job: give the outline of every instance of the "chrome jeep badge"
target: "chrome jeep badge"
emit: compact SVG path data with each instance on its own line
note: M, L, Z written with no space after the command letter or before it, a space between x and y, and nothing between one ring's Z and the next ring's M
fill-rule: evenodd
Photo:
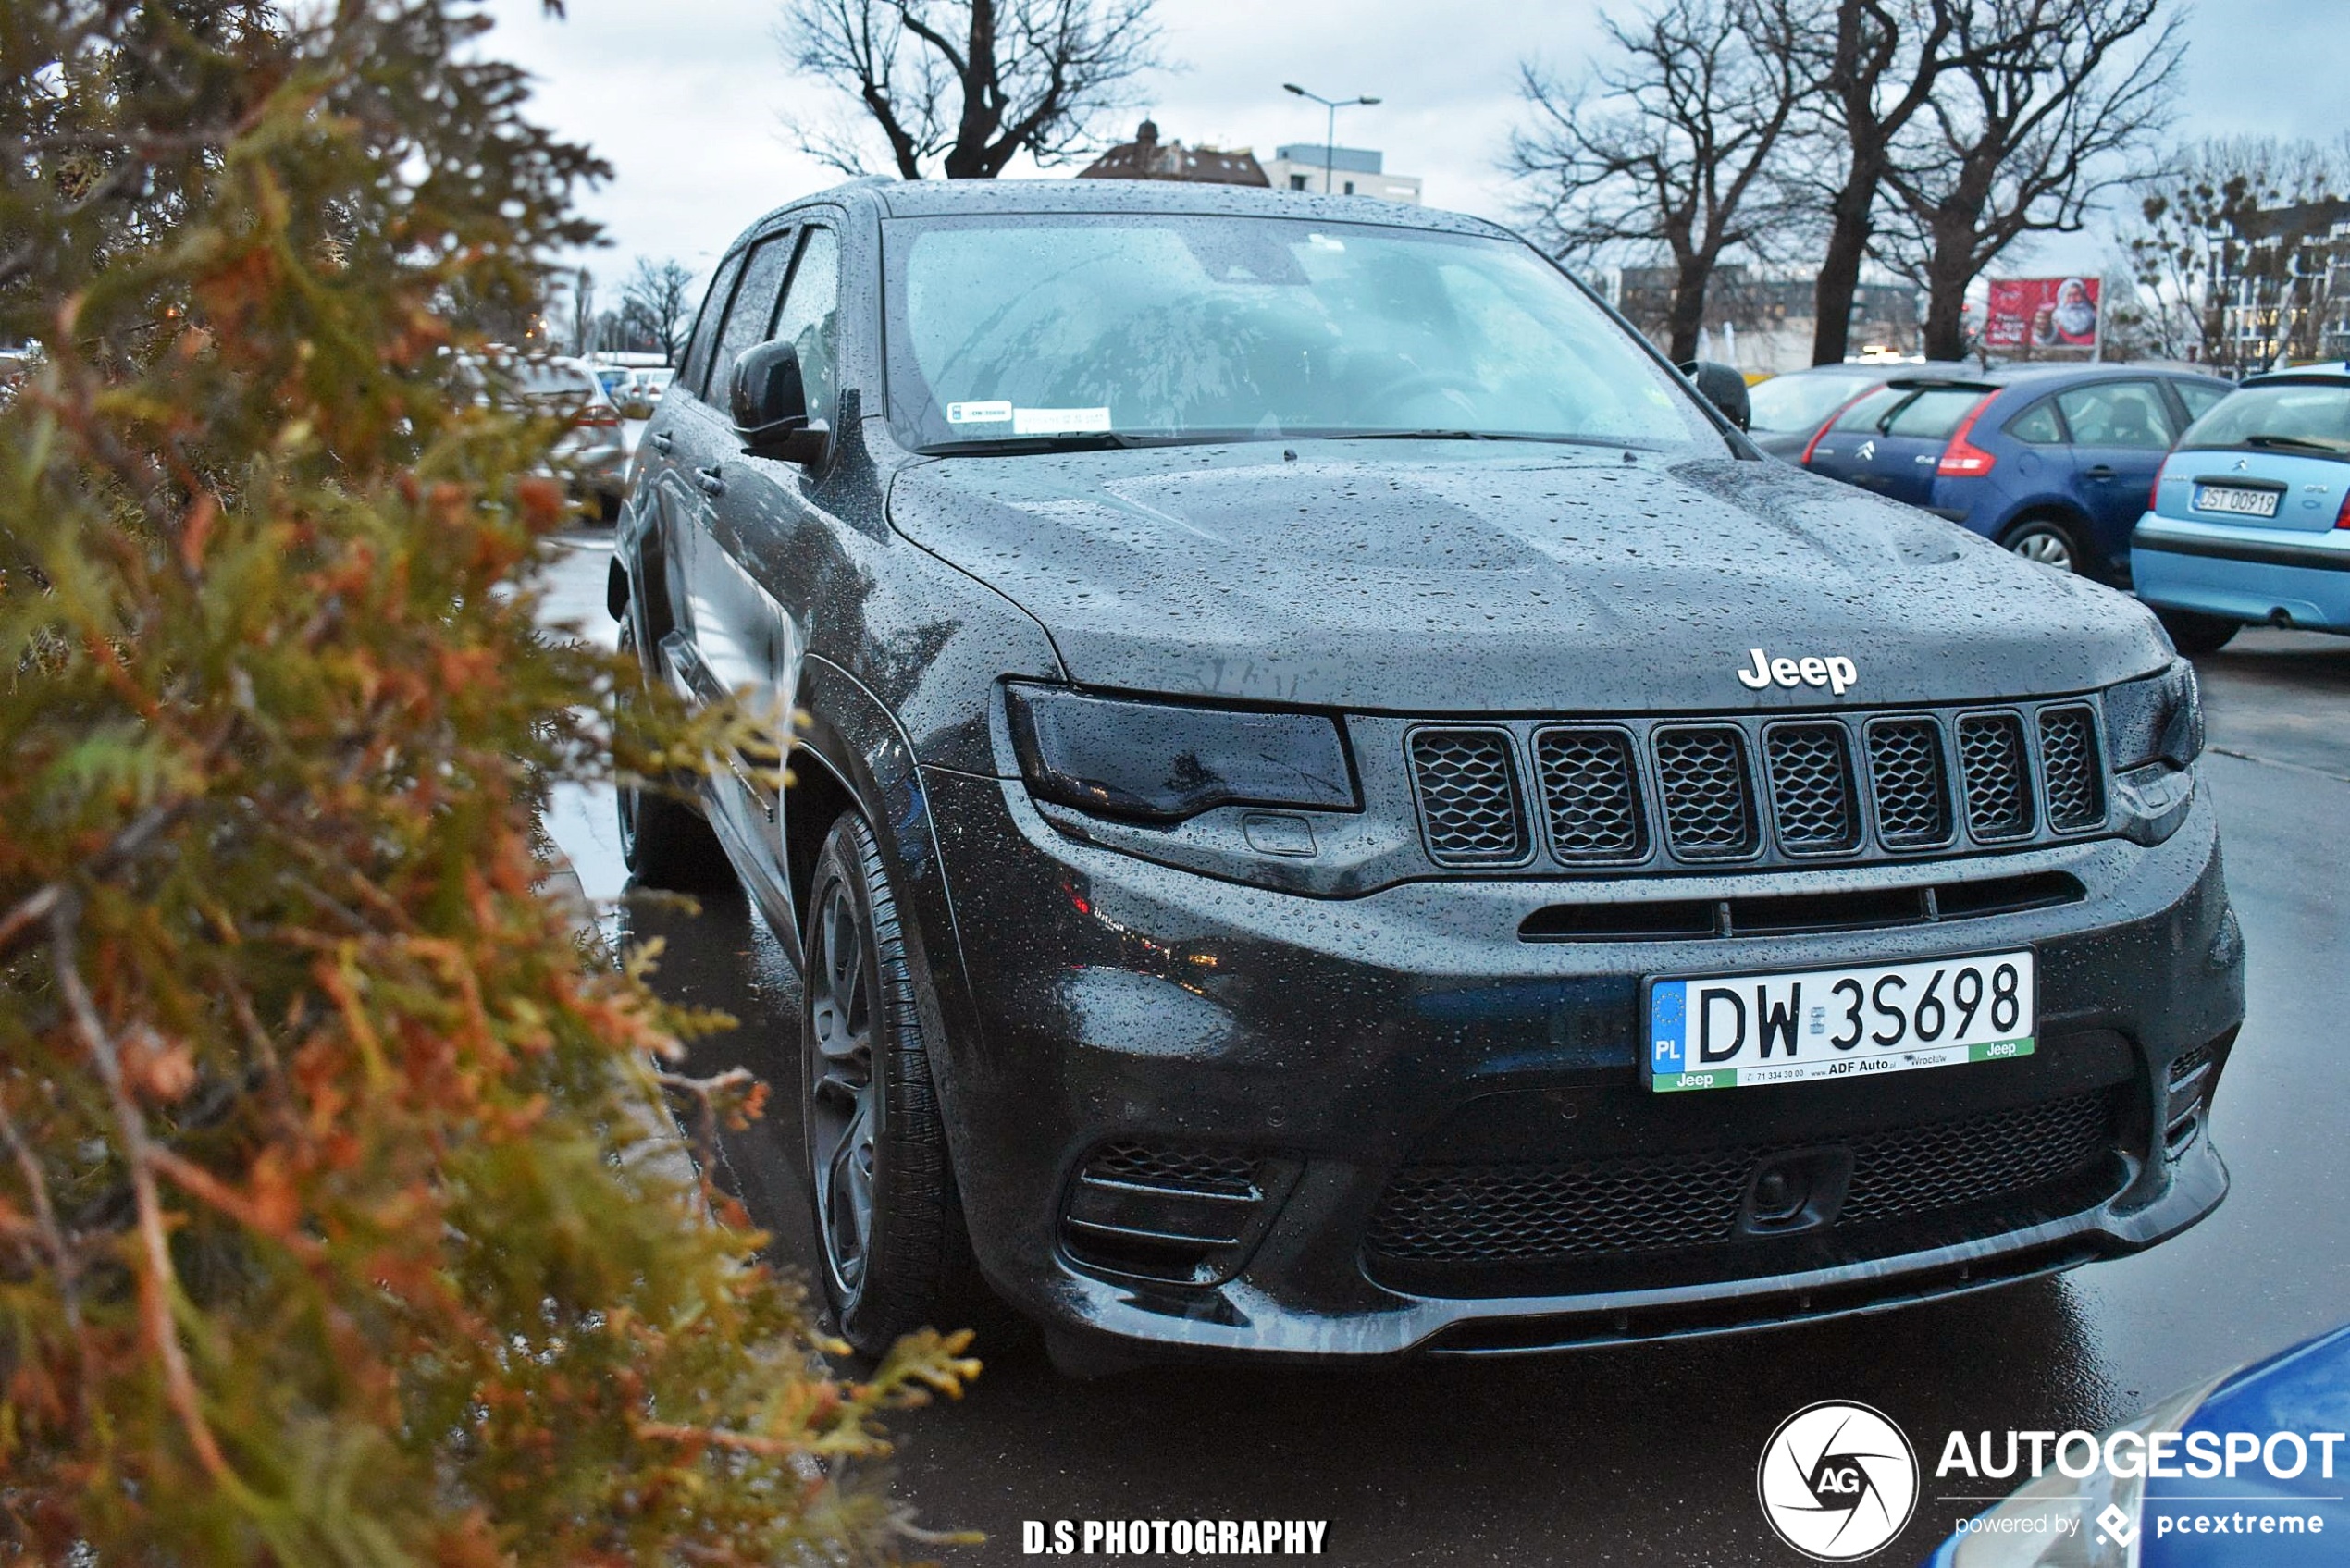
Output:
M1857 682L1857 667L1850 658L1840 656L1789 658L1769 658L1762 648L1750 649L1750 668L1738 668L1735 673L1740 684L1758 691L1772 685L1791 688L1799 685L1827 687L1838 697Z

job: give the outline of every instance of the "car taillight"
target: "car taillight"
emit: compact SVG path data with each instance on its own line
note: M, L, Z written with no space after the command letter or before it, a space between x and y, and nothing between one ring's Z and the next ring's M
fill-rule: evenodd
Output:
M2163 475L2162 468L2158 466L2155 476L2150 485L2146 511L2150 513L2158 512L2158 500Z
M1872 386L1837 407L1823 422L1808 442L1799 461L1799 465L1808 467L1816 448L1845 413L1856 403L1879 389Z
M1966 477L1980 476L1991 471L1997 462L1994 455L1973 445L1968 438L1976 421L1992 398L1986 396L1970 410L1956 429L1936 465L1936 477Z
M616 412L591 410L582 414L577 421L580 426L594 427L617 427L622 422Z
M2344 501L2338 512L2334 525L2336 529L2350 530L2350 489L2346 489Z

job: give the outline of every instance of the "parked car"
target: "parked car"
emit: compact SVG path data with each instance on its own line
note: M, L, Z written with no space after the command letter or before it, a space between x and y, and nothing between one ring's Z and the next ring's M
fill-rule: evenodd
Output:
M2216 651L2246 621L2350 634L2350 361L2255 377L2193 424L2165 464L2133 538L2133 571L2139 596L2153 606L2183 651Z
M1783 373L1755 385L1750 392L1751 439L1766 452L1794 463L1830 418L1862 394L1898 377L1964 377L1970 370L1964 364L1884 362L1837 363Z
M2183 428L2231 391L2229 383L2195 373L2134 366L2025 364L1957 377L1899 377L1849 404L1814 438L1800 461L1810 470L1936 512L2035 562L2110 582L2127 583L2130 535L2161 460Z
M456 384L477 403L496 402L528 413L563 418L567 422L552 447L543 474L563 481L575 503L608 523L616 520L626 488L627 458L619 412L604 393L595 367L582 360L561 356L522 355L500 347L484 355L464 352L455 361Z
M626 486L627 453L623 443L620 413L606 394L593 366L576 358L553 357L518 362L513 370L513 388L522 403L535 412L552 413L570 419L553 450L553 473L565 480L574 497L607 524L616 521Z
M647 419L674 377L674 368L667 366L634 367L630 372L625 390L618 399L624 413L630 419Z
M1768 461L1660 356L1530 243L1478 218L1342 199L1136 181L854 183L759 218L724 255L674 387L648 427L611 567L610 605L649 684L793 718L677 795L639 780L619 790L623 852L647 883L733 868L805 975L798 1050L770 1068L798 1105L822 1295L845 1339L870 1350L951 1308L972 1274L1044 1327L1055 1359L1079 1371L1165 1353L1324 1358L1524 1352L1811 1320L1997 1284L2152 1246L2212 1212L2228 1179L2201 1121L2243 1014L2243 957L2205 791L2195 684L2142 605L2017 560L1935 518Z
M2343 1562L2350 1514L2343 1500L2344 1431L2350 1430L2350 1325L2180 1391L2122 1427L2099 1436L2099 1454L2114 1453L2124 1469L2139 1468L2150 1453L2177 1473L2167 1476L2117 1475L2101 1463L2085 1475L2070 1476L2055 1464L1962 1528L1933 1554L1925 1568L2312 1568ZM2084 1469L2085 1446L2075 1441L2067 1462ZM2270 1439L2289 1432L2292 1442L2278 1441L2270 1463Z

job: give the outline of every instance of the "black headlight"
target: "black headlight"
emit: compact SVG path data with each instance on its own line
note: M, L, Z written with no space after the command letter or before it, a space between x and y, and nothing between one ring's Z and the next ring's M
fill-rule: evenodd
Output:
M2115 771L2124 772L2158 761L2181 770L2190 765L2204 748L2205 734L2197 681L2192 665L2179 659L2159 673L2108 689L2103 695L2107 731Z
M1327 715L1255 711L1096 697L1052 686L1011 685L1006 687L1011 733L1024 777L1035 796L1104 815L1157 821L1178 821L1224 803L1347 810L1360 809L1354 776L1338 722Z

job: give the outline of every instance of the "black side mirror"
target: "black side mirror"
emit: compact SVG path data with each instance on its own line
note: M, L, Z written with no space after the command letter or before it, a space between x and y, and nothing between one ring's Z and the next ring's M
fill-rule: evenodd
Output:
M1742 373L1730 365L1715 362L1691 362L1679 367L1701 393L1742 432L1749 430L1750 422L1750 401L1748 385Z
M810 465L822 460L830 434L823 422L809 418L804 379L794 344L778 340L759 345L739 355L731 376L730 405L736 434L750 455Z

